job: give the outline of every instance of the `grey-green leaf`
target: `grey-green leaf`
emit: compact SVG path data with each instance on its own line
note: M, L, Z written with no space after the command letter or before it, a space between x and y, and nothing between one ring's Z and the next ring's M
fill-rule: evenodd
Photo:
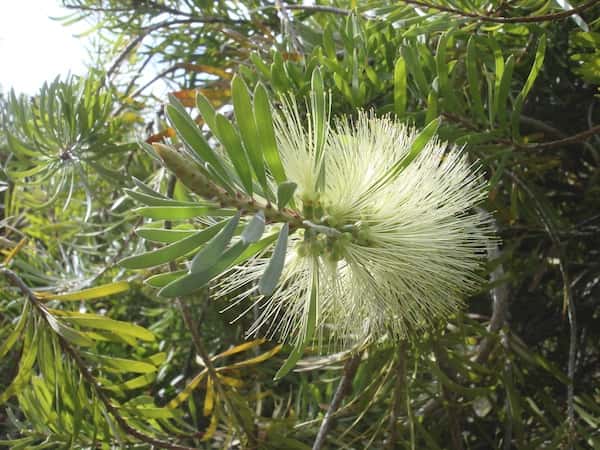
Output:
M277 200L278 208L281 210L288 204L293 197L293 195L297 187L296 183L290 181L286 181L278 185Z
M225 249L231 240L234 234L240 219L240 213L238 212L217 235L212 238L194 257L191 263L190 270L191 273L196 273L204 271L216 263L221 255L224 253Z
M270 261L259 283L259 293L267 296L272 294L276 287L283 270L287 248L289 229L289 224L286 223L283 227L280 233Z
M241 235L241 239L248 244L256 242L260 239L265 229L265 219L264 212L261 210L255 215L245 228Z

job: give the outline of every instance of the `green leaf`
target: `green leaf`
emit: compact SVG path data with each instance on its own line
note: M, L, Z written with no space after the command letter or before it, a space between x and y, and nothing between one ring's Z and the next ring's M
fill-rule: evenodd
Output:
M217 132L216 121L216 117L217 113L210 102L205 96L200 93L198 93L196 97L196 103L201 115L205 122L213 133L218 137Z
M297 184L293 182L289 181L282 182L278 186L277 199L278 209L282 210L293 198L293 196L297 188Z
M274 380L278 380L284 377L296 364L301 357L306 347L313 339L316 328L318 313L318 290L319 280L317 271L312 272L311 289L309 295L309 302L307 314L306 327L303 340L297 343L296 346L284 364L275 375Z
M287 375L293 368L301 358L304 352L304 346L302 345L294 348L286 360L283 365L278 371L274 377L274 381L278 381Z
M192 120L176 97L170 95L170 100L171 104L167 105L166 111L171 124L186 145L195 151L202 160L208 163L223 177L227 179L228 177L221 159L210 147L204 138L198 125Z
M154 275L144 280L144 284L145 283L152 287L157 288L161 288L174 281L189 273L187 270L179 270L177 271Z
M311 81L311 93L310 98L311 102L312 122L312 129L315 135L315 149L317 156L316 160L319 161L324 147L328 128L328 118L327 103L323 80L321 74L320 70L317 66L312 74ZM324 172L323 167L320 167L319 182L323 187L324 179Z
M191 207L195 207L199 206L199 202L191 202L179 201L167 198L155 196L140 192L129 189L124 189L124 191L127 195L135 200L148 206L164 206Z
M15 327L8 337L4 338L3 342L0 345L0 360L8 353L15 343L21 334L28 320L28 316L30 307L30 302L25 301L21 314L17 323Z
M289 229L289 224L286 223L279 234L278 240L268 265L263 274L259 283L259 293L266 296L271 295L276 287L282 272L285 260L285 256L287 251L287 245Z
M283 183L286 179L285 171L281 162L275 136L271 108L266 89L259 83L256 87L254 93L254 116L259 136L263 149L263 155L271 174L277 183Z
M265 228L265 218L264 213L261 209L251 220L247 225L241 235L241 240L248 244L257 242L262 236L264 232Z
M219 275L233 265L241 264L242 263L262 250L276 239L277 234L273 234L255 243L249 245L241 240L224 252L220 259L210 268L204 272L198 273L189 273L165 286L159 293L159 295L167 298L191 294L195 291L205 286L210 280Z
M265 171L262 148L256 124L251 100L249 91L245 83L242 78L236 75L232 81L232 96L235 115L245 149L257 179L262 187L264 192L268 196L270 190L268 186Z
M120 266L130 269L141 269L167 263L177 258L193 251L201 245L214 238L228 222L224 220L206 229L199 231L192 235L166 246L156 250L125 258L119 261Z
M501 128L505 128L507 124L507 109L506 105L509 94L515 62L514 56L510 55L507 59L500 83L496 85L495 99L494 108L495 114L498 119Z
M89 359L100 364L103 369L112 371L116 373L140 373L144 374L156 372L158 368L154 365L147 362L114 357L115 356L104 356L87 352L84 353L84 355Z
M405 157L394 166L395 175L396 175L406 168L421 152L434 136L439 128L440 120L438 119L431 122L417 135Z
M238 212L233 218L229 220L219 233L214 236L194 257L191 263L190 270L191 273L196 273L205 271L218 261L227 246L230 242L234 234L240 219L240 213Z
M131 379L124 382L114 387L119 390L132 390L140 388L147 386L155 381L156 377L156 373L147 373L149 374L144 374ZM112 387L110 385L106 387L109 389Z
M230 122L222 115L218 114L216 118L216 125L221 143L222 143L241 181L243 188L248 195L252 195L253 191L252 184L252 174L246 153L243 147L242 142L238 133Z
M537 47L533 65L526 81L514 104L511 120L512 136L515 141L519 140L520 136L520 132L519 127L521 112L525 99L532 87L543 65L547 40L545 35L542 35L539 40L538 47Z
M203 206L159 206L153 207L143 207L132 210L134 213L141 216L157 220L183 220L201 216L231 216L235 214L235 210L218 208Z
M429 83L428 83L422 68L422 64L420 63L417 51L414 45L408 45L402 48L402 55L406 61L406 66L410 71L415 82L416 82L418 89L423 97L428 96L429 92Z
M477 58L477 52L475 36L471 36L468 42L466 59L467 75L470 95L472 100L472 105L474 114L477 120L482 124L486 123L486 118L480 90L480 83L479 72L476 66Z
M69 322L76 324L82 327L92 328L110 331L117 335L131 336L144 341L154 341L155 337L154 334L145 328L130 322L125 322L112 319L100 315L92 314L69 313L65 316Z
M163 243L172 243L193 235L198 231L194 229L191 230L179 229L151 228L139 228L135 230L136 234L146 240Z
M443 98L445 106L450 110L455 111L459 110L453 89L450 85L449 78L449 66L446 55L447 51L447 44L454 31L451 29L442 34L438 42L437 50L435 59L438 78L439 91Z
M64 301L82 301L95 299L104 297L127 291L130 286L128 282L124 281L120 281L77 291L61 294L51 294L44 292L36 292L36 296L43 301L53 300Z
M32 370L38 355L38 349L39 333L37 327L28 327L25 336L21 358L19 362L18 372L10 384L0 395L0 405L4 404L9 398L18 393L31 378Z
M407 97L407 84L406 61L401 55L396 62L394 70L394 109L397 117L403 117L406 111Z
M94 341L84 334L72 328L65 325L50 314L46 314L46 319L51 328L59 335L66 340L73 344L80 346L89 347L94 345Z

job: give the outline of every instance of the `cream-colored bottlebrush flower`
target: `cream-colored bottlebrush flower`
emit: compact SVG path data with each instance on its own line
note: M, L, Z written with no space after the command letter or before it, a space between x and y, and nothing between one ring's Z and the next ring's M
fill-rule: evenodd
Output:
M404 167L417 134L415 130L387 118L374 118L362 112L354 124L339 123L327 130L324 146L320 149L314 125L305 129L294 105L285 108L276 121L278 146L287 177L298 185L295 195L295 205L304 217L306 228L300 229L290 236L282 275L273 295L253 297L259 289L248 290L248 286L256 286L269 261L270 251L263 253L245 265L231 270L218 285L219 294L239 293L237 300L256 299L260 316L248 333L279 337L298 344L303 342L311 321L315 324L315 336L320 343L348 344L388 336L395 338L404 337L408 331L424 327L457 311L466 295L478 285L477 272L491 235L490 218L476 209L486 194L483 176L461 151L432 138L414 160Z

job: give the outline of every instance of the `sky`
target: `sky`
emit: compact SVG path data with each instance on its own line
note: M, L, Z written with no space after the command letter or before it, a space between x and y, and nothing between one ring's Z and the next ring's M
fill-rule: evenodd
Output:
M0 15L0 84L2 91L6 92L13 87L17 93L35 94L45 81L52 80L58 75L77 74L83 75L86 71L84 62L88 59L85 47L85 38L79 39L72 35L86 31L86 25L81 22L68 27L48 17L63 17L72 12L61 7L58 0L2 0L2 11Z

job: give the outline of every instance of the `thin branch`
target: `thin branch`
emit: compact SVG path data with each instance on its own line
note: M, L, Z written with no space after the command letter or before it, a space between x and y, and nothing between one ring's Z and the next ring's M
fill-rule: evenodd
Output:
M328 13L345 16L348 16L352 14L352 11L331 6L321 5L305 5L295 4L291 5L286 3L285 8L289 10L300 10L310 12L323 12ZM263 9L272 8L272 6L268 6Z
M460 16L476 19L480 21L496 23L532 23L550 21L562 19L582 12L600 3L600 0L590 0L587 2L569 10L560 12L534 16L502 17L487 16L481 14L464 11L450 7L430 3L418 0L400 0L404 3L421 7L435 9L439 11L446 12Z
M533 150L539 150L556 147L578 143L587 139L597 134L600 134L600 124L583 132L561 139L553 141L540 143L525 147L528 149Z
M130 41L125 47L119 54L106 72L106 77L109 81L111 79L114 73L128 56L143 40L149 33L149 31L143 32Z
M176 297L176 302L180 310L186 326L192 336L192 342L197 354L199 355L203 363L206 368L216 390L227 406L237 425L246 436L250 444L255 441L252 430L247 428L237 408L232 404L223 387L218 376L217 371L207 350L203 340L198 331L199 327L194 319L187 303L180 297ZM175 175L171 174L168 181L167 192L167 197L172 198L174 194L174 191L177 179ZM171 271L177 270L175 265L172 261L168 266ZM170 229L172 225L170 221L165 221L165 228Z
M355 354L348 359L345 364L342 377L323 420L312 448L312 450L322 450L326 437L333 423L333 416L341 404L342 400L346 395L350 387L355 374L361 360L361 354Z
M571 450L574 448L576 430L575 429L574 400L574 379L576 368L577 342L577 326L575 305L572 294L568 275L566 267L564 263L564 256L559 257L559 264L563 285L563 292L564 300L567 310L570 332L570 334L567 375L569 381L567 387L567 409L568 431L568 448Z
M487 329L489 333L493 333L494 335L486 336L478 346L474 360L480 364L486 360L491 352L496 339L495 334L501 329L505 322L508 310L509 298L509 292L507 283L503 283L491 289L492 305L492 316ZM488 255L488 261L493 261L498 259L501 255L501 253L498 242L490 242L487 249ZM490 283L494 283L504 277L504 269L502 264L498 264L494 270L490 274Z
M56 334L58 340L62 349L68 354L75 363L80 373L94 391L96 395L104 405L107 411L111 414L122 429L128 434L146 443L160 448L178 450L194 450L193 447L182 446L158 439L132 427L121 415L117 407L113 405L111 401L102 388L100 384L92 374L88 367L79 354L63 336ZM39 301L35 294L14 271L7 268L1 267L0 273L4 275L14 287L17 287L27 298L45 320L48 313L43 305Z
M406 371L406 342L402 341L399 345L398 352L398 359L396 365L396 377L394 387L394 394L392 407L389 422L389 438L387 442L386 448L392 450L396 448L396 442L398 439L398 424L397 422L402 412L402 406L406 404L406 386L407 382Z

